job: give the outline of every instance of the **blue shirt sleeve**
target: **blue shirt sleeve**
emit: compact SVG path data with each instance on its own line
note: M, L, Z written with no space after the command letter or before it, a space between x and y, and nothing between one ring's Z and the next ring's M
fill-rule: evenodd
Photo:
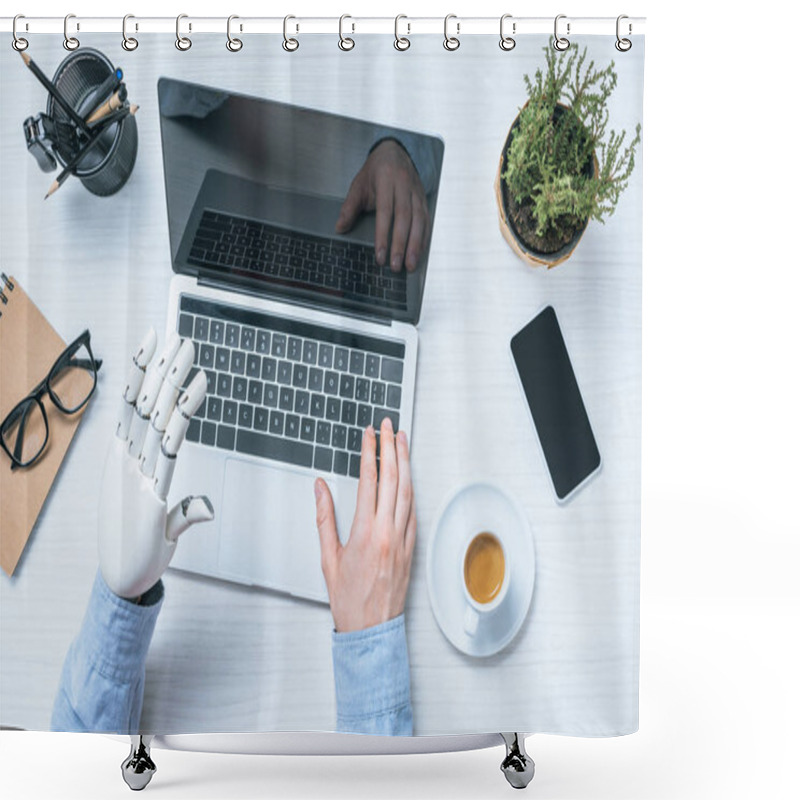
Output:
M124 734L138 733L142 707L146 658L156 621L163 602L163 585L160 581L141 597L139 605L119 597L110 590L98 569L81 629L69 648L64 664L51 719L51 730L58 731L100 732Z
M160 580L142 599L142 604L138 605L112 594L98 570L81 629L70 647L64 664L51 720L51 730L58 731L101 732L125 734L139 732L145 676L145 661L163 599L163 585ZM333 632L332 648L337 707L337 729L342 732L388 735L412 735L413 723L410 698L410 678L404 614L392 620L365 630L347 633Z
M334 631L332 645L337 711L337 731L342 732L384 735L412 735L413 725L410 692L410 676L404 614L387 622L359 631L341 633Z

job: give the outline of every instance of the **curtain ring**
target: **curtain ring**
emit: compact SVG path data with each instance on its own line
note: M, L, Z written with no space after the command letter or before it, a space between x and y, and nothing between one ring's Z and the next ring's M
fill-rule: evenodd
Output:
M176 38L175 45L178 50L182 51L186 51L191 48L192 42L190 38L182 35L180 31L180 24L182 19L188 18L188 14L179 14L176 19ZM191 23L189 23L189 30L191 33Z
M444 39L443 44L444 48L451 52L457 50L460 45L460 40L455 36L450 36L448 32L449 21L458 17L454 14L448 14L444 20ZM456 34L460 33L460 22L456 22Z
M615 46L618 51L622 52L626 52L630 50L632 46L630 39L625 38L621 38L620 33L621 26L620 24L623 19L628 19L627 15L621 15L617 18L616 27L616 39ZM628 23L628 34L632 34L632 27L630 23Z
M512 18L512 14L503 14L500 19L500 40L499 45L501 49L507 52L513 50L516 45L515 39L511 36L506 36L504 33L504 24L506 19ZM512 33L516 33L516 26L515 22L512 22Z
M283 38L284 40L282 44L283 49L288 52L295 52L299 47L299 43L298 39L288 37L288 24L289 20L297 19L292 15L288 15L284 18L283 29ZM297 25L295 30L299 32L299 25Z
M243 45L242 40L231 35L231 21L240 18L236 15L229 15L227 23L227 38L226 47L231 52L237 52L242 49ZM240 26L240 32L241 30L241 24Z
M566 15L560 14L555 17L554 26L554 35L553 46L555 50L562 52L568 49L570 45L569 39L559 36L558 25L560 19L566 19ZM570 23L567 21L567 36L570 32Z
M127 20L136 18L131 14L127 14L123 17L122 28L122 48L129 52L136 50L139 44L137 39L133 37L129 37L127 34ZM138 23L135 28L138 30Z
M78 39L69 35L68 30L68 23L70 19L76 18L76 14L67 14L64 19L64 35L63 48L71 52L75 50L81 45ZM76 31L79 27L76 22Z
M20 19L25 19L25 15L19 14L13 17L12 32L13 37L12 42L12 46L18 53L26 50L29 45L28 40L18 35L17 30L17 21Z
M345 19L353 19L349 14L343 14L339 20L339 39L338 46L343 51L349 51L353 49L355 45L354 39L350 37L344 37L343 32L343 24ZM354 32L355 28L354 22L350 24L353 32Z
M399 21L402 19L407 19L406 15L402 14L395 17L395 36L394 47L399 51L404 51L409 49L411 45L410 39L406 37L400 37L399 32ZM410 23L407 23L407 31L410 35Z

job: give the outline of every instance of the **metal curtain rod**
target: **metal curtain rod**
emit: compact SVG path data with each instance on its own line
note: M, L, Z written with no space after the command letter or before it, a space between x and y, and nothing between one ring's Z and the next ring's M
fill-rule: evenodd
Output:
M288 18L292 34L386 34L390 35L443 34L445 21L444 17L419 17L401 15L397 17L310 17L289 15L289 17L235 17L233 28L236 34L284 34ZM559 31L565 35L617 35L618 17L573 17L558 14ZM85 17L69 14L68 23L70 34L122 33L123 17ZM479 34L498 34L501 17L461 17L449 15L449 32L456 37ZM553 34L555 17L517 17L504 15L504 30L510 37L531 34ZM17 18L16 30L18 35L35 34L64 34L67 21L64 17L21 16ZM190 35L203 34L226 35L230 30L229 17L200 17L181 14L181 29ZM137 17L127 14L126 27L128 34L176 33L176 17ZM645 17L624 17L624 36L644 34L646 21ZM1 17L0 32L11 34L14 27L14 17Z

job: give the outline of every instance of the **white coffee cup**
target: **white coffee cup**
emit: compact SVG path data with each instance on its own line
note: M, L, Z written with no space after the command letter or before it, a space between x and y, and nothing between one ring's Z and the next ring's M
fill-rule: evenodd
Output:
M465 610L463 626L468 636L475 636L480 620L489 616L499 608L506 596L510 583L511 567L499 534L483 529L467 539L462 552L461 565L462 586L468 604Z

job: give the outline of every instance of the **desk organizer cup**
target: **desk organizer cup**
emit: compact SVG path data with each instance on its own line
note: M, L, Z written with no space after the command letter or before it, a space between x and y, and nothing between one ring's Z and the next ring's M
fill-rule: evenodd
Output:
M129 178L135 163L138 146L138 137L136 121L133 115L127 114L119 121L109 125L96 146L86 154L74 174L90 192L99 196L109 196L120 190ZM66 57L57 70L52 81L70 105L84 118L91 113L97 103L96 90L116 68L104 54L95 49L82 47ZM60 105L49 96L47 112L56 123L56 138L53 149L62 167L66 167L78 153L79 145L70 120Z

